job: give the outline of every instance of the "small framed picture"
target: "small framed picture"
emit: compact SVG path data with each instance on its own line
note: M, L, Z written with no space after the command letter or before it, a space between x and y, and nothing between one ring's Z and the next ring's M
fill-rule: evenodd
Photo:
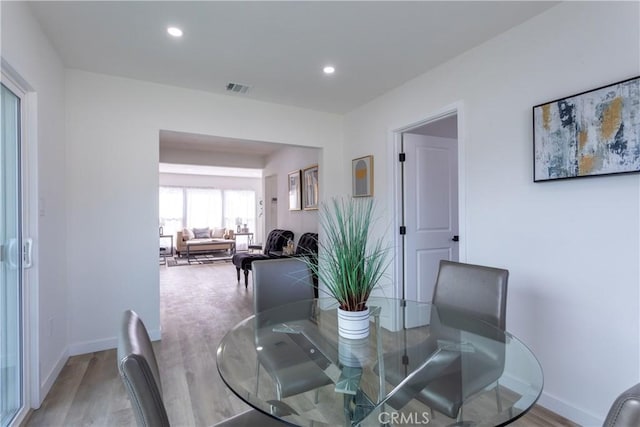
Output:
M299 170L288 173L288 190L289 210L302 210L301 187L301 172L302 171Z
M369 155L360 158L352 159L352 193L353 197L368 197L373 196L373 155Z
M318 209L319 182L318 177L318 165L314 165L307 168L303 169L302 173L303 187L303 193L302 197L304 210L313 210Z

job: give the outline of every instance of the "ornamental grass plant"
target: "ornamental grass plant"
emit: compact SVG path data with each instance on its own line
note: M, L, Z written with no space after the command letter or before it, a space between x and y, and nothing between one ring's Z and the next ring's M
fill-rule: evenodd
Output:
M367 308L366 304L371 292L383 276L388 265L388 249L380 238L371 242L369 233L374 221L375 202L370 198L333 198L327 203L320 204L319 221L324 235L318 244L319 248L318 261L308 259L307 264L325 286L324 292L329 294L337 300L341 309L348 311L362 311Z

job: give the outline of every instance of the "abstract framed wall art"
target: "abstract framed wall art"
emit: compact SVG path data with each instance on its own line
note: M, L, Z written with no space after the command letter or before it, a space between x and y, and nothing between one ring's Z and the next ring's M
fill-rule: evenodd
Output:
M297 170L289 173L288 176L288 190L289 210L302 210L301 185L301 171Z
M319 190L318 186L319 182L318 179L318 165L314 165L307 168L303 169L302 173L303 187L303 210L314 210L318 209L318 204Z
M373 196L373 156L371 155L358 158L352 160L352 193L353 197L364 197Z
M640 172L640 76L627 80L542 104L533 107L534 165L534 182L602 175Z

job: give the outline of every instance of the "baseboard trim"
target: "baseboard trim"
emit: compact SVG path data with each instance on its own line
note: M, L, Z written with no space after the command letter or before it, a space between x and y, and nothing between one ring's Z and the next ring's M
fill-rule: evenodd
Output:
M157 330L153 330L149 331L149 335L151 340L154 341L158 341L162 339L161 336L161 329L155 329Z
M544 388L537 402L537 404L573 422L585 427L598 426L602 426L604 420L594 414L573 406L562 400L544 391ZM500 380L500 384L506 387L516 390L527 388L527 385L520 380L512 376L506 376Z
M584 427L594 426L602 426L605 418L599 418L597 415L571 405L564 401L556 397L545 392L543 392L538 402L539 405L568 419Z
M47 376L43 382L41 382L38 398L38 402L32 402L32 405L38 405L33 408L38 409L42 403L53 385L55 381L64 367L69 357L69 353L68 349L64 349L57 360L52 369Z
M107 350L112 349L117 347L118 338L116 336L107 338L71 344L69 350L69 355L72 356ZM161 340L161 329L149 330L150 339L153 341Z

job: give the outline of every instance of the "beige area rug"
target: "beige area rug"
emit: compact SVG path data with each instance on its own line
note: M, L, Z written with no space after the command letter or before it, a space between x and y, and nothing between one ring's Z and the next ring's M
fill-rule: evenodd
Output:
M198 254L192 255L188 258L186 257L176 256L166 259L167 264L166 265L170 267L177 266L185 266L197 264L210 264L216 262L231 262L233 256L225 252L219 252L221 253L202 254Z

